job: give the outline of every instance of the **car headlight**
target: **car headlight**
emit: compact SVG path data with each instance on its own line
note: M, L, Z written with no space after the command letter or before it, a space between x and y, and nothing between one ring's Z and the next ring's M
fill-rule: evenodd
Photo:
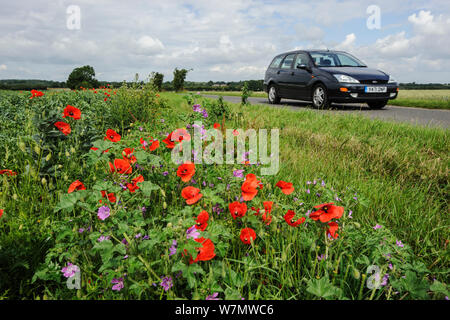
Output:
M391 76L390 75L388 83L396 83L397 81Z
M348 76L349 75L337 74L332 75L337 79L337 81L344 83L360 83L360 82L352 77Z

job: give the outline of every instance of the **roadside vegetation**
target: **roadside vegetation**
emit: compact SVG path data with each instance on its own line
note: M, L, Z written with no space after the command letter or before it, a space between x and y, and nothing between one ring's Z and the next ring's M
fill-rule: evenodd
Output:
M359 115L333 115L304 110L298 112L265 106L231 104L193 94L157 93L152 83L128 87L67 91L0 92L0 181L0 298L7 299L404 299L444 299L449 296L449 235L448 196L449 137L447 130L371 120ZM246 158L232 165L176 164L171 161L171 149L190 141L196 121L201 121L205 129L280 129L280 170L275 176L261 176L259 164L250 164ZM78 290L67 288L67 281L73 279L79 271L82 286ZM172 134L184 137L173 142L170 138Z

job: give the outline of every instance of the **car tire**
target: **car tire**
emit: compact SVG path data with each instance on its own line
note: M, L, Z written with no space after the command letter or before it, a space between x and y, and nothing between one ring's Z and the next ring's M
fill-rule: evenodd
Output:
M382 100L380 101L375 101L369 102L367 103L370 109L381 109L385 107L388 101L386 100Z
M330 106L331 102L329 101L326 87L322 84L318 84L313 88L311 97L312 103L314 108L319 109L328 109Z
M281 100L281 98L278 94L278 91L275 85L270 85L268 89L268 100L270 104L279 104Z

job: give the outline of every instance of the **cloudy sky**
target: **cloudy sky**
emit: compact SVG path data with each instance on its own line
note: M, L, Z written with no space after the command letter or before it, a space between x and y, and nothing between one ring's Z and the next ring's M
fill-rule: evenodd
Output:
M17 0L2 2L0 13L0 79L47 79L65 81L73 68L88 64L94 67L98 79L113 81L132 80L137 72L143 79L152 71L164 72L165 80L172 80L174 67L192 69L186 80L195 81L224 81L262 79L267 66L276 54L298 48L319 48L340 49L354 54L370 66L390 73L400 82L450 82L450 1L442 0L346 0L294 1L260 0L134 0L122 1L102 0L64 1ZM380 28L368 28L367 21L374 23L372 11L367 11L370 5L377 5L380 11ZM76 25L77 20L73 6L80 9L79 30Z

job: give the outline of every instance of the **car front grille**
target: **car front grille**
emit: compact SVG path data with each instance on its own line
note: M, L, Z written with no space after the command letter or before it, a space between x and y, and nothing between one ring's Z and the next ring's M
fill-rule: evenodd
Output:
M360 83L363 84L385 84L389 82L386 80L360 80Z

